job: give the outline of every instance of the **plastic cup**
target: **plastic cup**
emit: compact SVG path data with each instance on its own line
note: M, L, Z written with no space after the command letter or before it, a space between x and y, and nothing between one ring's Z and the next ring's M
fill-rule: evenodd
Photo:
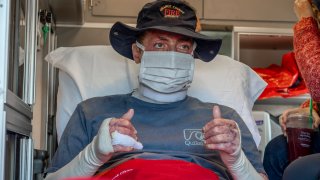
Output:
M290 114L287 119L286 129L288 145L289 153L289 161L291 162L300 157L311 154L312 152L312 142L314 133L314 129L312 127L312 118L310 121L309 117L310 118L308 114L296 113L292 114Z

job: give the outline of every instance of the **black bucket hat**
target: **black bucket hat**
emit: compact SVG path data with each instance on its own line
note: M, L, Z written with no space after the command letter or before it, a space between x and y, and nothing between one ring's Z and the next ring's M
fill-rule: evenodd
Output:
M147 30L151 30L152 29L175 33L193 38L197 45L196 49L194 51L194 56L206 62L212 61L217 54L220 48L221 44L221 39L214 39L205 35L196 32L197 20L196 14L193 8L184 2L179 0L159 0L146 4L141 10L138 15L136 28L126 25L120 22L116 22L111 28L109 36L110 42L113 48L120 54L128 58L133 59L132 51L131 47L133 43L135 43L139 35Z

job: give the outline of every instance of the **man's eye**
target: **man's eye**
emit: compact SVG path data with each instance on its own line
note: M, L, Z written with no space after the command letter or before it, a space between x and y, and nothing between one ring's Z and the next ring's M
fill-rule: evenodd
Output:
M191 46L190 48L190 45L180 45L179 48L181 50L187 51L190 50Z
M156 48L164 48L164 44L162 43L155 43L154 46Z

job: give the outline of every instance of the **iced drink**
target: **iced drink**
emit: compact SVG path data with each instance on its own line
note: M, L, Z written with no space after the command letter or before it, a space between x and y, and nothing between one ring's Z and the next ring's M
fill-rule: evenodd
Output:
M311 148L311 147L314 131L312 128L312 119L310 120L308 115L302 114L292 114L288 116L287 127L287 136L289 152L289 161L291 162L296 159L302 156L308 155L312 153Z

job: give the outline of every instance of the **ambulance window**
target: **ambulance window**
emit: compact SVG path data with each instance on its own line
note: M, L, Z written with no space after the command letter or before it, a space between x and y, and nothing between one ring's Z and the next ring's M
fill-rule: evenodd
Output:
M10 23L11 21L10 27L9 33L10 31L9 42L9 60L8 89L10 90L19 97L22 98L23 84L23 78L25 51L24 52L25 34L25 14L26 0L16 0L12 1L10 15Z

